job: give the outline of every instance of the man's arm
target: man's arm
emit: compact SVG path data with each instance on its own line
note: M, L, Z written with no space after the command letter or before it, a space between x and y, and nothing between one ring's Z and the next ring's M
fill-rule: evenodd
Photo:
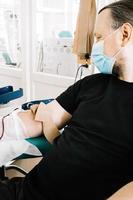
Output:
M124 186L116 192L109 198L106 200L133 200L133 182L132 182L128 183L128 184Z
M48 141L52 143L55 137L59 136L60 132L58 131L63 128L68 122L71 119L72 115L65 110L64 109L56 100L53 100L53 101L47 104L41 103L36 107L37 106L32 106L31 109L34 113L36 109L35 120L38 121L42 122L43 126L43 132Z

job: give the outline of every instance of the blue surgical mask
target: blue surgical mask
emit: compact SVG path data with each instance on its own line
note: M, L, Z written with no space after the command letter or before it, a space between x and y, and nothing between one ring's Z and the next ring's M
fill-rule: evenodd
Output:
M113 57L106 56L104 53L104 41L100 41L96 43L93 46L91 56L92 62L98 69L101 73L110 74L112 74L113 67L115 63L116 59Z
M104 40L102 40L100 41L96 43L95 42L92 48L91 58L92 62L98 69L101 73L108 74L112 74L114 63L115 65L116 59L116 55L118 55L118 53L119 53L121 49L113 56L111 57L104 54Z

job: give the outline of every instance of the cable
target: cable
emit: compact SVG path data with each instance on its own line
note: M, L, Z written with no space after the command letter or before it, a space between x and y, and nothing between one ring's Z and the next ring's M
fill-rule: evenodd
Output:
M80 78L81 80L83 73L83 67L81 67Z
M79 66L76 72L76 74L74 82L75 83L77 79L79 71L82 66L83 65Z
M79 71L81 68L80 79L81 79L83 72L83 68L88 68L88 59L90 58L90 54L88 53L85 54L86 64L79 66L76 72L76 74L74 82L75 83L77 79Z
M83 68L88 68L88 64L86 64L84 65L79 66L76 72L76 74L74 82L75 83L77 79L79 71L81 68L80 78L81 80L83 72Z
M12 112L2 117L2 132L0 138L0 140L3 138L5 129L4 123L4 119L8 116L14 111L18 109L19 108L15 108Z

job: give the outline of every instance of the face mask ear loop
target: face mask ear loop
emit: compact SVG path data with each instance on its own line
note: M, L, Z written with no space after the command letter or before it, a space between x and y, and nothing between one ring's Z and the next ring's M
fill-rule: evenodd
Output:
M112 58L116 58L119 53L123 50L123 47L121 47L112 57Z
M120 27L114 31L107 36L108 37L103 38L104 42L105 41L114 34L118 31L119 31Z
M112 33L103 40L103 42L104 44L106 40L112 35L118 31L119 31L120 27ZM123 48L122 46L112 57L112 58L116 58L116 56L120 53Z
M120 27L119 28L115 30L115 31L111 33L104 39L103 40L104 45L105 45L105 41L115 33L118 31L119 31ZM119 51L115 53L112 57L113 58L114 58L118 55L122 48L122 47L118 50Z

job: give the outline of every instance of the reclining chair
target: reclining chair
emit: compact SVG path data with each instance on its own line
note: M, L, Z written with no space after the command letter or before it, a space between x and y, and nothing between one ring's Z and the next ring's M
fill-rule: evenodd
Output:
M6 104L11 101L15 99L19 98L23 96L23 90L21 87L19 90L13 91L13 87L11 86L5 86L7 87L0 88L0 103L1 105ZM38 136L40 137L30 138L26 139L26 140L34 145L39 149L43 156L44 155L52 148L52 145L48 142L44 136ZM7 170L13 169L18 171L24 175L28 174L27 173L25 170L18 166L10 164L9 166L4 166L0 167L0 180L4 180L7 179L6 174L5 176ZM52 101L54 99L47 99L43 100L38 100L24 103L21 108L25 110L30 109L30 106L35 104L39 104L40 102L44 102L46 104ZM37 157L37 156L25 154L22 154L22 155L16 158L15 159L15 160L31 158Z

